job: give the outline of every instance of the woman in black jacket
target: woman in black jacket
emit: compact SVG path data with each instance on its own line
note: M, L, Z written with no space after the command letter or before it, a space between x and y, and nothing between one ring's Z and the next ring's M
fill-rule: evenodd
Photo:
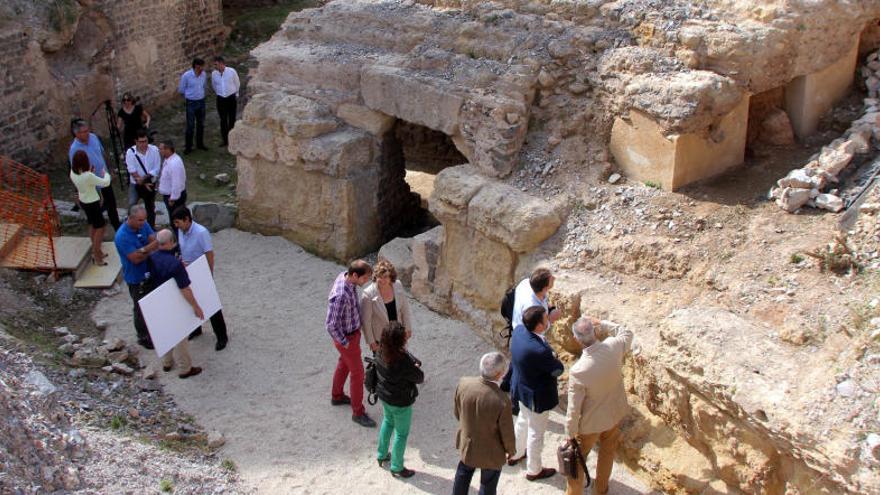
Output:
M390 459L391 463L390 467L393 477L408 478L416 473L412 470L404 467L403 458L412 418L412 406L418 393L416 385L422 383L424 379L420 361L412 356L405 348L407 337L405 327L397 321L391 321L383 330L376 358L376 363L378 375L377 394L383 405L384 417L379 433L377 459L380 467ZM390 456L388 451L392 433L394 437Z

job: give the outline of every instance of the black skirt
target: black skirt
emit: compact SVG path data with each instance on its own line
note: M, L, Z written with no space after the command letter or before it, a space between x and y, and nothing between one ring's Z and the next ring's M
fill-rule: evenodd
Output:
M96 229L102 228L106 225L101 206L100 200L89 203L79 203L86 215L89 225Z

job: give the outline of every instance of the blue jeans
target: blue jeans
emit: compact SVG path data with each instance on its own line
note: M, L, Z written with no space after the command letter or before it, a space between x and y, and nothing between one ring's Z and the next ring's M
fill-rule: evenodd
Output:
M470 483L476 468L470 467L460 461L455 474L452 495L467 495ZM496 470L490 469L481 469L479 495L495 495L501 472L500 468Z
M196 145L199 147L204 147L204 121L206 113L206 108L205 99L199 100L186 100L186 115L185 146L185 151L191 151L193 147L193 131L195 130Z

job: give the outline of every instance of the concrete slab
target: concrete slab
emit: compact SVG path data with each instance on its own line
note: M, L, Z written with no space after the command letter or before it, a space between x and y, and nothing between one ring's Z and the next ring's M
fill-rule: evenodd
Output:
M100 266L96 265L89 260L81 271L77 275L74 287L79 288L110 288L117 280L121 272L121 263L117 251L113 242L103 242L102 246L104 253L108 255L105 259L108 265Z

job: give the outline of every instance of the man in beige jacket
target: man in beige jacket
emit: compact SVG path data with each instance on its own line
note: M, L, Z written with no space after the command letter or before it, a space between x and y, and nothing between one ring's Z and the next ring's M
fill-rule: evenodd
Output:
M460 424L456 437L456 446L460 452L461 458L456 471L452 495L467 495L471 480L476 469L480 468L480 493L484 495L494 495L500 477L501 469L506 460L516 453L516 449L510 398L498 385L506 373L508 366L506 358L498 352L484 354L480 362L480 377L462 377L456 390L454 401L454 413Z
M618 424L629 410L623 383L622 367L624 356L632 351L633 334L629 330L582 316L572 327L573 335L583 347L582 355L570 370L569 378L568 405L565 430L568 438L577 440L585 459L595 443L599 441L599 451L593 489L594 494L606 494L619 438ZM567 479L567 495L582 495L584 486L584 475L579 471L579 477ZM610 333L615 334L601 340Z

